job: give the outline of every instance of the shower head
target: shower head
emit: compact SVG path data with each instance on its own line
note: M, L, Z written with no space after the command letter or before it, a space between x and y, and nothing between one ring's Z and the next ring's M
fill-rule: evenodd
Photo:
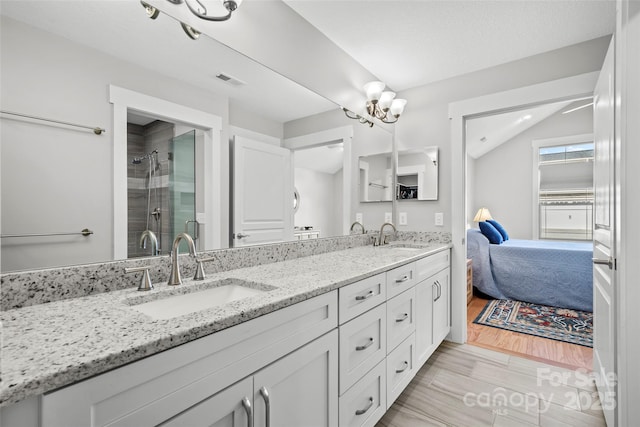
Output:
M137 165L137 164L141 164L143 160L149 159L151 160L152 159L154 154L156 155L158 154L158 150L156 148L155 150L140 157L135 157L133 158L131 163Z

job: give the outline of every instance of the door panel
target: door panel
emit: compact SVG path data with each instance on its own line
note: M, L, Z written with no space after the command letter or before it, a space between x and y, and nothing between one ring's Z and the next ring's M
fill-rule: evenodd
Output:
M241 137L234 136L233 169L233 229L232 243L233 247L279 242L293 239L293 173L290 150Z
M615 375L616 371L616 357L615 340L616 332L615 315L616 311L615 290L615 251L614 238L615 234L614 209L615 203L614 156L614 64L613 52L614 40L612 40L599 77L594 94L594 141L595 147L594 174L595 207L594 218L594 248L593 252L594 264L593 274L594 280L594 372L596 376L596 383L608 426L616 425L615 406L608 403L613 401L616 391Z

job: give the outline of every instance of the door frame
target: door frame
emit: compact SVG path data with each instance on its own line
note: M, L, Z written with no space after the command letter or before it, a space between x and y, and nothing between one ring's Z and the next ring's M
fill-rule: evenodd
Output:
M353 126L344 126L295 137L285 139L283 143L283 147L294 151L302 149L311 148L343 142L343 198L342 223L341 228L344 235L349 235L350 231L351 217L351 213L350 209L351 205L352 189L351 181L352 167L352 152Z
M196 213L196 217L204 219L203 245L205 250L221 248L222 214L221 210L222 190L220 179L215 179L222 169L222 146L221 142L222 118L218 116L165 100L116 86L109 85L109 101L112 105L113 119L113 260L127 259L127 223L128 219L127 206L127 113L129 109L156 117L189 125L202 130L204 134L204 201L204 214Z
M449 104L449 111L452 157L452 246L451 269L451 331L447 339L463 344L467 339L466 273L467 191L466 187L467 171L465 133L466 120L483 115L496 114L517 108L522 108L583 97L592 96L599 72L592 72L575 76L460 101Z

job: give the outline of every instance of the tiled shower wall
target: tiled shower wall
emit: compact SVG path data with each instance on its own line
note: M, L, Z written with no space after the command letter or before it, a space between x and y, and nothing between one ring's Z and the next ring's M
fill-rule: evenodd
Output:
M155 208L159 208L160 214L158 223L153 216L149 216L149 229L158 235L160 254L169 254L171 241L170 229L169 190L169 150L170 142L174 135L174 124L160 121L155 121L144 126L128 124L127 164L128 176L128 257L150 256L151 252L151 245L147 245L147 250L140 248L139 243L141 233L146 229L148 212L147 205L148 185L151 185L151 203L149 207L152 213ZM149 182L149 161L145 159L138 165L132 164L133 158L143 156L154 150L158 150L159 167L155 171L154 179Z

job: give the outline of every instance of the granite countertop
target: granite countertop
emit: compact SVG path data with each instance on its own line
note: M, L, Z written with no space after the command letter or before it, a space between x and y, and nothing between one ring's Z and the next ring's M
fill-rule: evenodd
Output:
M155 284L155 289L149 292L139 292L134 288L58 301L0 312L2 331L0 394L0 406L8 405L81 380L285 307L448 248L450 244L421 244L412 249L387 246L380 247L366 246L207 275L205 282L187 279L181 287L170 287L164 284ZM185 292L189 287L203 287L212 282L231 278L252 282L271 290L220 306L164 320L154 320L132 308L131 304L145 301L163 293ZM123 276L122 280L132 280Z

